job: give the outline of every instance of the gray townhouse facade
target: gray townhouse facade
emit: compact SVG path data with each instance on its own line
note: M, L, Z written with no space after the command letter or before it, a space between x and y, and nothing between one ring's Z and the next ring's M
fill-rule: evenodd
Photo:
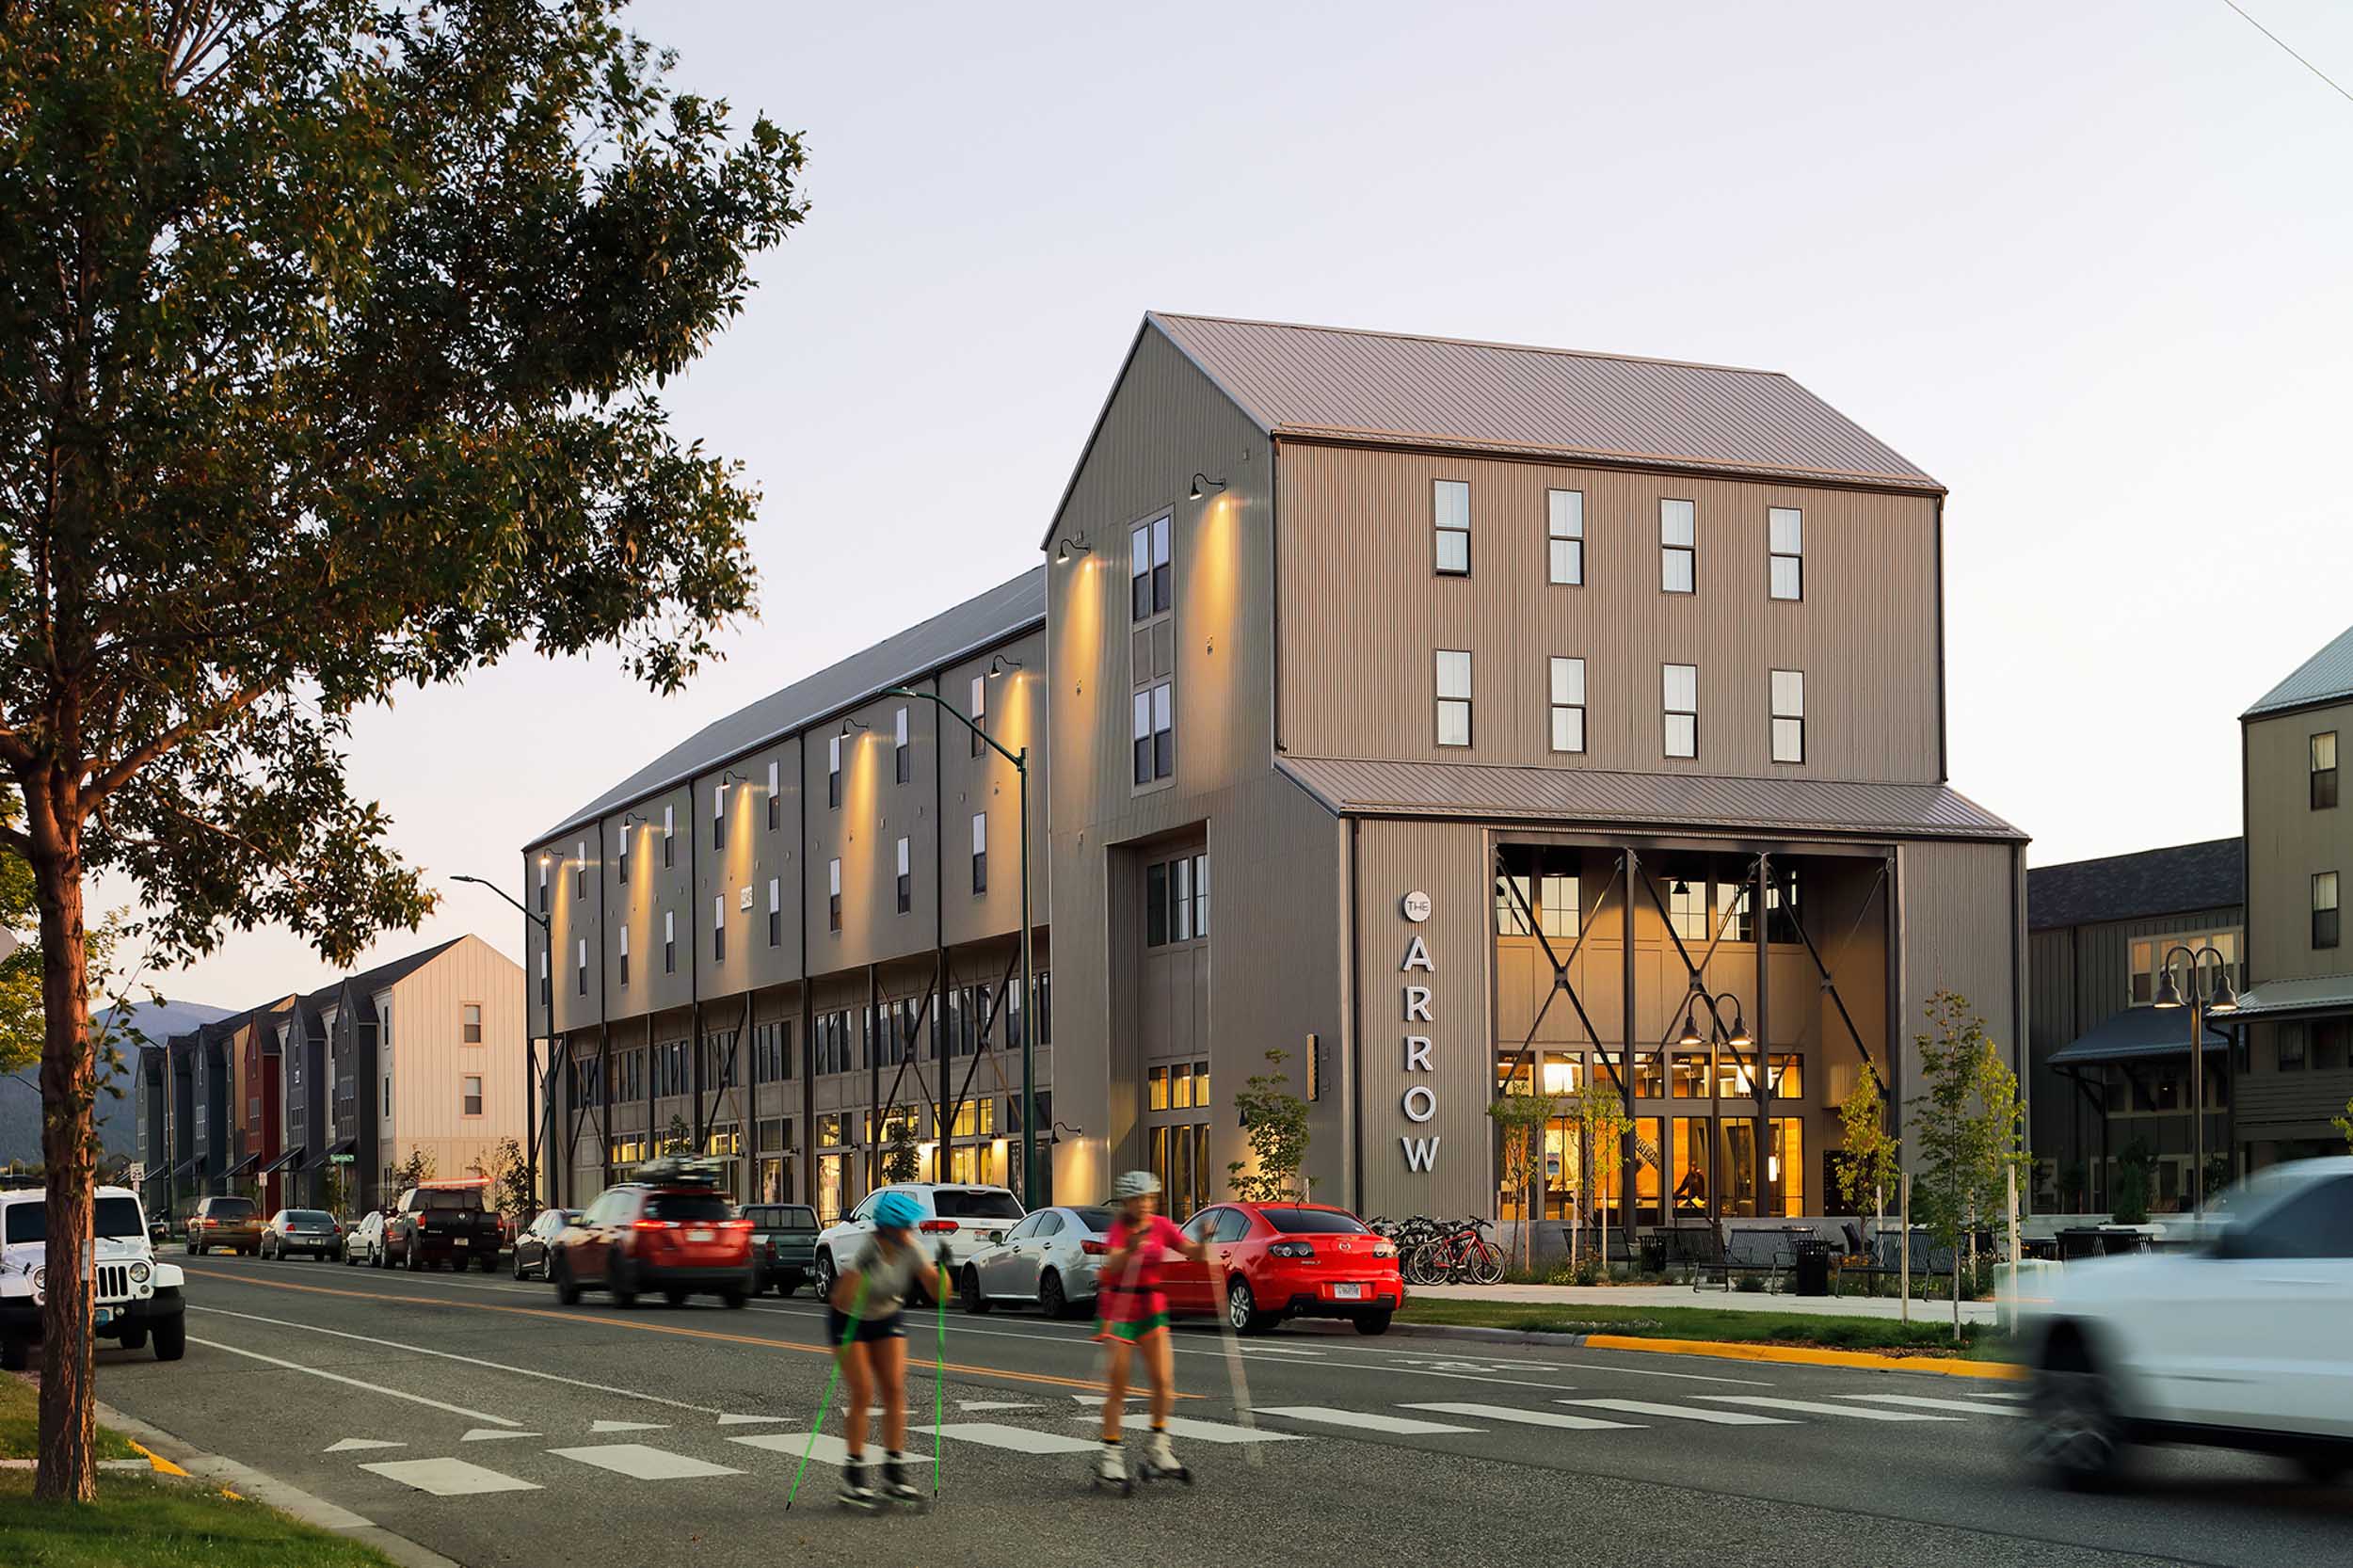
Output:
M1360 1209L1638 1224L1818 1214L1833 1207L1839 1100L1873 1077L1898 1108L1918 1084L1913 1034L1933 992L1961 992L2025 1072L2025 835L1950 788L1945 753L1940 485L1785 376L1611 356L1156 313L1144 319L1043 536L1044 566L713 725L524 846L533 1036L548 1045L542 1090L559 1202L583 1200L667 1133L730 1160L739 1192L845 1208L914 1144L922 1175L1008 1180L1019 1031L1034 1016L1053 1194L1087 1198L1132 1165L1160 1171L1179 1214L1221 1193L1249 1148L1232 1097L1251 1076L1274 1073L1310 1102L1312 1192ZM1551 1128L1535 1213L1501 1187L1488 1104L1501 1093L1569 1094L1596 1081L1624 1100L1633 1129L1593 1170L1579 1170L1565 1119ZM1039 994L1020 1007L1002 873L966 874L1016 842L1003 760L977 755L952 718L888 688L912 686L1015 728L1030 751Z

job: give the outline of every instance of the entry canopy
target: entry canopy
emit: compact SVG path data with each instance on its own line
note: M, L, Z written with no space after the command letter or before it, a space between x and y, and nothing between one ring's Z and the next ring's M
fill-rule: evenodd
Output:
M2268 981L2243 993L2237 1015L2279 1016L2353 1011L2353 975L2329 975L2299 979Z
M2137 1006L2124 1009L2060 1048L2048 1059L2053 1067L2187 1056L2189 1049L2189 1010ZM2210 1052L2227 1049L2228 1038L2208 1022L2202 1048Z
M298 1166L305 1152L304 1146L297 1145L286 1151L263 1167L259 1174L264 1175L275 1174L293 1166Z
M242 1176L246 1174L256 1164L260 1158L259 1154L248 1154L222 1173L224 1179Z

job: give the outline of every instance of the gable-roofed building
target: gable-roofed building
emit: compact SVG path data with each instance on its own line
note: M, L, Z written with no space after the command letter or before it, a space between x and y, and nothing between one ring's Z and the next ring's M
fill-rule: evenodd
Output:
M953 923L965 813L1012 781L1001 759L958 774L966 745L890 684L970 701L1001 653L1019 668L978 697L1034 739L1038 952L1052 952L1052 1051L1038 1053L1055 1192L1087 1198L1126 1167L1159 1171L1180 1216L1226 1194L1228 1163L1249 1158L1232 1096L1274 1051L1311 1108L1314 1192L1364 1209L1626 1222L1820 1214L1833 1207L1838 1099L1871 1075L1899 1102L1918 1086L1910 1039L1933 991L1963 992L2008 1051L2024 1053L2024 835L1950 788L1945 751L1940 485L1786 376L1658 360L1154 312L1140 327L1044 536L1045 567L714 725L527 845L536 1034L555 1039L566 1202L588 1192L678 1114L696 1145L714 1148L709 1047L666 1066L660 1052L767 1021L794 1027L782 1071L734 1074L777 1138L738 1157L739 1188L845 1209L883 1174L893 1130L912 1127L924 1174L1013 1176L1009 1164L953 1164L936 1140L980 1076L1003 1128L1019 1114L1008 1034L985 1022L970 1066L903 1022L949 1013L968 974L1004 985L1018 922ZM1635 1130L1602 1168L1579 1173L1564 1122L1553 1124L1534 1194L1501 1190L1490 1099L1590 1081L1624 1096ZM767 866L782 867L784 941L762 952L756 916ZM754 934L751 959L707 957L712 922ZM617 1083L608 1064L643 1051L668 1078ZM646 972L670 931L688 943L682 974ZM824 763L847 727L846 787ZM910 874L888 847L913 838Z

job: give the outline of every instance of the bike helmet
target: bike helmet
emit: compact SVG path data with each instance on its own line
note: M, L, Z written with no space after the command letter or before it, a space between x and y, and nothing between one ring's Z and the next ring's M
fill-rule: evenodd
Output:
M874 1210L874 1221L878 1228L892 1230L909 1230L915 1227L922 1218L921 1207L913 1195L899 1190L884 1192Z
M1157 1194L1163 1189L1159 1176L1148 1171L1137 1170L1123 1174L1114 1182L1112 1193L1115 1200L1123 1201L1140 1196Z

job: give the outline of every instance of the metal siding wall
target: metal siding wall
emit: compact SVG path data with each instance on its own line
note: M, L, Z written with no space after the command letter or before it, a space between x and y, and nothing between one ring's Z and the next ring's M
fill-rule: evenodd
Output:
M2018 955L2024 915L2012 899L2012 863L2017 851L2011 844L1911 841L1898 845L1902 989L1898 1021L1903 1051L1902 1096L1908 1100L1922 1092L1919 1057L1913 1038L1926 1028L1925 1004L1937 991L1949 990L1966 999L2005 1057L2028 1080L2012 976L2024 966Z
M1282 742L1299 755L1919 782L1940 777L1934 507L1926 498L1288 443L1281 448ZM1435 746L1433 651L1444 647L1474 653L1474 745L1466 750ZM1432 482L1444 477L1471 484L1473 574L1465 580L1433 576ZM1565 757L1549 751L1547 658L1556 654L1587 660L1587 752ZM1686 761L1662 757L1660 664L1671 661L1699 666L1699 758ZM1547 488L1585 493L1585 586L1548 584ZM1768 598L1766 532L1769 506L1803 510L1804 600L1787 603ZM1658 502L1666 497L1696 502L1696 594L1660 592ZM1800 766L1769 761L1769 670L1804 671L1807 761Z
M500 1138L526 1139L523 1042L518 966L477 937L469 936L437 959L398 981L388 994L393 1020L394 1141L402 1160L413 1146L433 1154L440 1177L464 1176L476 1160L486 1163ZM462 1115L460 1079L476 1074L484 1079L484 1112L478 1119ZM463 1005L477 1001L483 1008L483 1042L470 1046L463 1041Z
M2313 811L2309 802L2309 744L2312 734L2333 730L2339 735L2341 781L2353 740L2353 703L2253 721L2243 726L2246 760L2246 826L2251 981L2262 981L2340 973L2353 967L2353 933L2340 937L2347 946L2316 951L2310 945L2310 876L2317 872L2339 871L2341 910L2353 901L2353 796L2341 792L2342 804L2334 809Z
M952 719L947 721L940 748L941 838L944 848L941 876L943 940L952 946L1019 932L1019 776L1010 763L984 745L980 757L971 756L970 735ZM1049 761L1047 713L1049 687L1046 636L1039 631L996 650L1023 666L988 679L988 708L984 726L992 737L1016 754L1028 747L1031 772L1032 917L1037 928L1048 924ZM968 707L970 679L986 674L994 652L949 668L940 679L941 696L961 712ZM969 888L970 818L983 810L988 817L988 888L977 897Z

